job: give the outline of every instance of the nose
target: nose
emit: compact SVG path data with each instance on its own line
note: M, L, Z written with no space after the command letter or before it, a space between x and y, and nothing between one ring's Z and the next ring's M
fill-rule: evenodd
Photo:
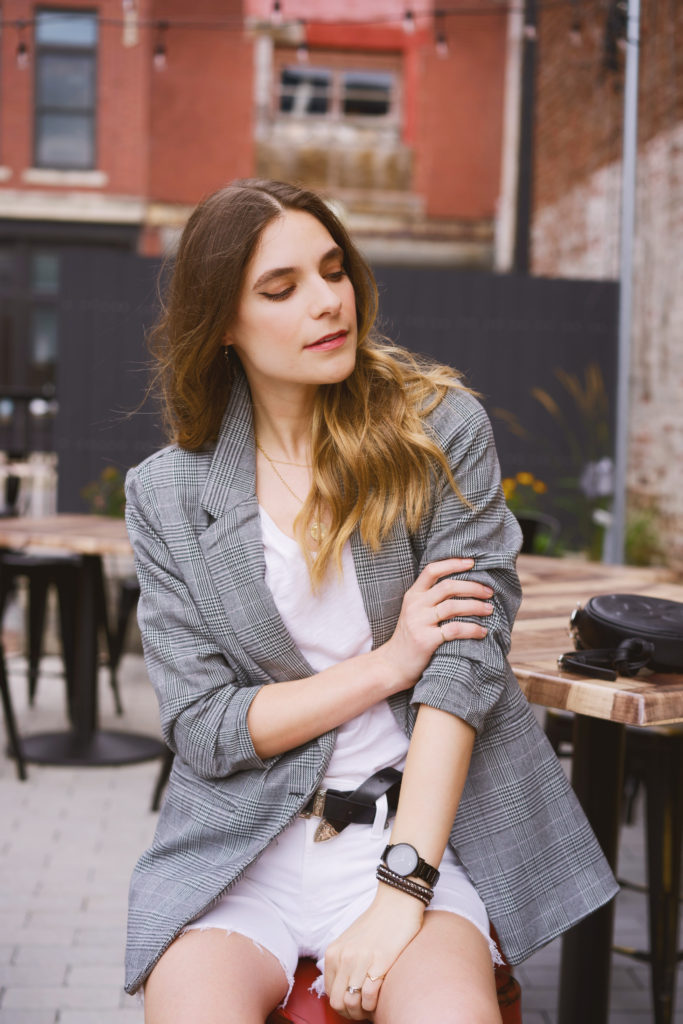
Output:
M342 299L340 295L324 277L318 276L314 282L310 305L310 311L312 316L317 319L322 316L336 314L340 311L342 304Z

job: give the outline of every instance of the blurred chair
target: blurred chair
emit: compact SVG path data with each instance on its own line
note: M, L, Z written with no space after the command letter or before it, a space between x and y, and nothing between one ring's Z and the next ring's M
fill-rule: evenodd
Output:
M81 559L79 555L35 554L0 548L0 623L4 615L9 597L16 589L18 580L25 579L27 586L26 634L28 669L28 702L33 706L37 692L45 629L48 595L51 587L56 590L61 649L66 687L66 699L69 718L73 721L74 673L77 635L76 606ZM117 715L123 713L116 672L120 655L115 656L112 632L110 630L102 562L99 558L96 614L100 631L104 638L110 675L110 683ZM17 768L20 779L26 777L4 663L4 650L0 641L1 676L3 705L12 754L17 760Z
M4 650L0 641L0 698L2 702L3 711L8 741L9 755L15 759L19 778L23 781L27 778L25 764L18 735L6 670Z
M559 538L561 530L561 524L555 517L533 511L525 511L516 516L522 531L522 553L534 553L541 538L543 538L543 553L552 553L553 549Z

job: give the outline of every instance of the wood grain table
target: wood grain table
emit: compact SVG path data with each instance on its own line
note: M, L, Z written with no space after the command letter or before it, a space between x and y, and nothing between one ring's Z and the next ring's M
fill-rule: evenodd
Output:
M683 674L641 674L637 679L620 677L611 682L571 674L558 668L557 656L573 649L568 622L573 609L597 594L638 593L683 602L683 585L672 582L670 574L663 569L611 566L574 559L551 559L535 556L521 556L518 565L524 597L512 636L511 663L528 701L551 708L574 712L572 784L613 869L617 862L626 726L652 726L683 721ZM613 902L576 926L563 939L560 987L557 1024L606 1024L608 1018L610 965L613 922Z
M110 765L139 762L165 756L166 747L153 737L128 732L100 730L98 726L98 628L96 596L102 556L116 554L131 555L131 548L123 520L92 515L71 515L59 514L34 519L22 517L0 519L0 547L77 554L81 557L76 600L76 620L77 626L72 729L68 731L35 734L21 739L22 754L28 762L67 765Z

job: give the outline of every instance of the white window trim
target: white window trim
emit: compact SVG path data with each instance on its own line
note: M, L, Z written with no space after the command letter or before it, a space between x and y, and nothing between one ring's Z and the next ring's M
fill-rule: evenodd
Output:
M98 170L63 170L44 168L26 168L21 175L21 180L26 184L56 187L73 187L102 188L108 186L109 178L106 172Z

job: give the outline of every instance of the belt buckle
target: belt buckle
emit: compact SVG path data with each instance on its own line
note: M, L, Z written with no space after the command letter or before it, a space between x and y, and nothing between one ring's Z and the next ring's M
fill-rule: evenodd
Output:
M320 842L329 840L337 836L340 832L324 817L325 805L327 791L323 789L318 789L313 796L311 809L302 813L302 816L309 818L312 816L319 817L320 821L314 833L314 842Z
M324 808L327 791L321 789L316 791L311 799L311 804L310 809L305 806L299 813L300 817L308 819L312 816L322 817L324 813Z

